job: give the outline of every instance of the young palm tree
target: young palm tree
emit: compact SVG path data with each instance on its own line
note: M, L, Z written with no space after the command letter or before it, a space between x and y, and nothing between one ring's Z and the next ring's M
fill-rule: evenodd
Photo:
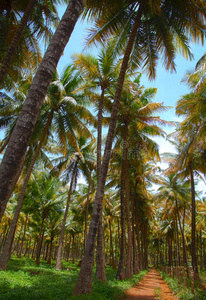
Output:
M52 252L53 248L53 244L55 236L59 233L59 225L60 225L63 214L63 210L61 206L58 210L53 211L49 214L47 219L46 222L47 233L50 237L50 242L49 251L47 259L47 263L51 265Z
M38 179L38 173L31 183L30 196L35 201L35 205L37 205L34 210L36 214L35 217L39 218L41 223L40 229L38 246L37 255L37 262L39 265L40 259L40 253L42 244L43 236L43 230L45 219L47 218L50 211L52 209L56 210L60 202L57 196L54 200L54 196L59 188L61 183L55 178L51 179L48 178L48 173L47 175L43 174ZM5 270L7 269L8 263L11 253L11 248L13 239L15 232L17 222L12 221L11 228L0 257L0 269ZM30 201L30 205L32 205L31 200Z

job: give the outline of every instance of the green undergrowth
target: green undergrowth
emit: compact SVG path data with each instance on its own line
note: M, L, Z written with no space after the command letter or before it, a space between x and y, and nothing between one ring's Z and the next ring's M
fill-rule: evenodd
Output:
M10 300L39 299L71 299L75 300L79 299L86 300L111 300L119 299L124 296L124 292L139 282L147 272L147 270L143 271L129 279L122 281L122 282L115 279L116 271L110 267L106 267L107 282L103 283L95 280L93 275L93 291L91 294L73 297L72 295L79 273L80 268L70 262L63 262L63 269L61 272L55 270L55 262L50 266L43 260L38 267L33 259L12 257L9 263L8 270L6 271L0 271L0 299Z
M184 284L179 284L177 279L175 277L174 279L169 276L165 273L158 269L159 272L162 277L168 284L169 285L171 290L177 295L180 300L206 300L206 291L199 287L199 285L195 284L195 289L194 294L192 294L191 289L189 282L187 282L187 286L182 285Z

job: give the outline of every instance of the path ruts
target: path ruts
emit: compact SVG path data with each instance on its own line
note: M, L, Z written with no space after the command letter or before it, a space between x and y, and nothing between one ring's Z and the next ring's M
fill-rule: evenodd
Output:
M151 269L145 276L142 280L136 287L132 288L126 292L126 300L155 300L159 299L168 300L177 300L177 299L172 293L169 287L166 283L161 277L157 270L155 269Z

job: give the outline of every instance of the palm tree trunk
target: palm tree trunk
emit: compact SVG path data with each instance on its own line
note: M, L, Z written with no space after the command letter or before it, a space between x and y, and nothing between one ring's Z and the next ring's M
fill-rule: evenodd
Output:
M27 213L26 218L24 228L23 236L20 249L18 256L18 258L21 258L22 251L25 238L26 232L27 223L28 219L28 215Z
M109 228L110 242L110 267L111 265L114 269L114 254L113 245L112 230L111 223L111 219L109 219Z
M84 0L70 0L65 13L62 18L45 54L43 59L33 80L28 94L23 106L22 110L19 116L6 150L0 167L0 222L4 212L8 201L18 179L18 170L25 153L37 119L39 114L50 83L57 66L57 64L70 37L80 14L84 4Z
M104 282L107 281L105 269L105 255L103 241L102 217L103 207L102 207L99 218L98 232L97 239L97 243L96 264L96 275L95 273L96 278ZM98 125L97 146L97 177L98 179L101 171L101 161L102 131L102 117L104 98L104 89L102 86L102 91L100 100L99 104L98 117Z
M34 155L27 171L27 173L24 182L18 201L17 205L12 222L9 234L7 238L6 242L0 257L0 269L6 270L8 265L8 261L10 257L10 253L7 251L11 251L13 240L15 233L16 227L18 220L19 215L24 198L26 190L32 170L38 156L40 150L47 134L53 115L53 110L51 110L43 133L40 141L35 151Z
M137 201L135 202L136 206L135 204L136 214L135 213L136 228L135 226L136 232L137 244L138 254L139 270L142 270L143 269L142 264L143 263L142 260L142 255L140 241L140 225L139 216L138 212Z
M79 277L74 291L74 295L77 295L92 292L92 274L94 254L95 243L98 226L99 218L101 211L102 203L104 194L104 190L107 174L111 154L111 150L114 137L119 106L120 99L125 76L129 61L130 55L131 53L142 14L142 5L140 5L138 10L136 19L134 24L132 30L125 53L121 67L114 99L110 121L109 129L107 137L101 169L101 173L98 179L97 188L94 207L87 240L86 247L85 255L82 264Z
M52 249L54 237L54 231L51 231L50 244L49 254L48 257L47 264L50 264L51 266Z
M125 272L126 278L130 278L133 274L132 254L132 234L131 230L130 211L130 203L129 205L130 199L130 183L129 168L128 149L128 140L127 142L128 136L128 124L125 124L124 140L124 144L123 145L125 149L123 149L123 154L124 154L123 158L125 161L125 208L127 224L128 242L127 251L126 268Z
M118 268L116 276L116 278L120 280L124 280L125 278L125 257L126 239L125 218L125 178L124 174L125 166L124 161L122 158L121 173L121 195L120 193L121 201L121 239L120 256Z
M103 231L102 216L102 212L100 213L99 224L97 240L97 245L96 262L96 272L95 277L100 280L104 282L106 282L107 281L105 269L105 255L104 246Z
M5 76L9 67L14 54L16 50L17 46L23 35L24 28L26 27L29 17L33 8L35 4L36 0L30 0L26 9L19 25L15 33L12 41L7 52L6 56L3 61L1 65L0 74L0 86L2 85L4 76Z
M42 217L42 221L40 229L39 239L37 244L36 257L36 264L39 265L40 263L40 258L42 246L43 239L44 235L44 231L43 229L45 217Z
M176 243L176 267L180 266L180 256L179 243L179 239L178 228L178 224L177 215L176 217L175 223L175 227Z
M102 88L102 90L101 97L99 102L98 117L98 125L97 142L97 178L99 177L101 170L101 157L102 139L102 120L103 116L102 115L103 111L104 97L104 88Z
M67 217L68 213L69 205L70 205L70 201L73 185L76 173L76 169L77 167L78 161L76 161L73 171L71 180L70 185L67 201L66 207L63 220L62 223L60 235L59 242L58 250L57 255L56 266L56 270L62 271L61 261L62 253L62 249L64 238L64 234L66 222Z
M133 270L134 274L137 274L139 271L139 266L137 253L137 249L135 233L135 215L134 202L136 198L136 193L137 183L135 183L134 197L130 198L132 199L132 234L133 250Z
M199 280L200 279L199 276L197 263L196 248L196 242L195 238L196 232L196 218L195 213L196 215L195 200L195 189L193 171L191 163L189 166L190 170L191 189L191 215L192 223L191 221L192 226L191 233L191 246L192 264L193 270L195 275L195 279Z
M84 237L84 253L85 251L86 244L87 234L87 226L88 214L88 210L90 198L89 196L90 192L90 188L91 182L89 179L89 182L87 196L87 200L85 212L85 222Z

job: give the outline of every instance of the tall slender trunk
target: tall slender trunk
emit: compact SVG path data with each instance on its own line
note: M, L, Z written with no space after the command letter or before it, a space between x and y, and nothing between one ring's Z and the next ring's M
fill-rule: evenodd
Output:
M112 232L111 221L111 217L109 220L109 231L110 235L109 233L110 237L110 267L111 265L114 269L114 256L113 243Z
M139 270L142 270L143 268L142 254L141 250L140 237L140 225L139 216L137 204L137 200L135 201L136 211L135 218L136 224L136 228L135 226L136 231L137 245L138 252L139 258Z
M0 168L0 222L4 212L8 201L18 179L18 171L25 153L37 119L39 114L50 83L57 66L57 64L70 37L80 14L84 4L84 0L70 0L65 13L62 18L56 31L52 38L47 50L41 63L33 80L28 94L12 134L4 155Z
M97 245L96 262L96 272L95 277L100 280L104 282L106 282L107 281L105 269L105 257L104 244L103 231L102 214L101 212L99 219L99 224L97 240Z
M85 251L86 244L87 234L87 226L88 214L88 210L90 198L89 196L90 192L91 181L89 180L88 190L87 195L87 199L85 213L85 221L84 236L84 253Z
M51 265L52 251L53 242L54 238L54 232L52 229L50 239L50 246L49 253L47 261L48 262L46 263Z
M125 208L127 224L128 241L127 252L126 264L126 268L125 272L126 278L130 278L133 274L132 254L132 234L131 230L130 211L130 184L129 167L128 148L128 125L126 122L125 127L124 137L125 157L123 158L125 161Z
M32 254L32 258L34 261L35 257L35 253L37 245L38 237L36 237L34 241L34 244Z
M204 269L203 268L203 243L202 232L202 228L200 228L200 236L199 234L200 240L200 270Z
M104 95L104 88L101 88L102 91L100 101L99 101L98 118L97 141L97 178L99 177L101 170L101 160L102 136L102 121L103 117L102 112L103 114Z
M21 258L22 251L25 238L26 232L27 223L28 219L28 215L27 213L24 227L24 229L21 245L20 250L18 254L18 257Z
M2 85L4 76L5 76L9 67L14 54L16 54L15 53L17 46L23 35L24 28L26 27L29 17L33 8L35 4L36 0L30 0L18 27L15 33L11 43L7 52L6 56L3 61L1 65L0 74L0 86Z
M168 251L169 265L170 267L173 266L172 253L172 237L170 236L168 236Z
M191 163L189 166L190 170L191 189L191 220L192 218L191 227L191 247L192 265L195 276L196 279L199 280L199 276L197 263L196 248L196 242L195 238L196 232L196 218L195 213L196 215L195 200L195 191L194 178L193 171Z
M4 247L0 257L0 269L6 270L8 265L8 261L10 257L10 254L15 233L16 227L18 221L19 215L24 198L26 190L32 170L38 156L40 150L47 134L49 126L51 122L53 115L53 110L51 110L43 133L40 141L36 149L33 157L29 166L24 182L18 201L17 205L12 222L10 229L9 235L8 236Z
M97 243L96 264L96 275L95 273L96 278L104 282L107 281L105 269L105 254L103 240L103 228L102 217L103 207L102 207L100 212L98 230L97 239ZM103 116L102 115L103 111L104 97L104 89L105 88L101 87L102 92L99 104L98 117L98 125L97 146L97 178L99 178L101 170L101 158L102 138L102 120Z
M205 252L206 246L206 240L204 240L203 243L203 252L204 264L204 268L206 271L206 250Z
M131 197L132 201L132 235L133 251L133 270L134 274L137 274L139 271L139 266L138 262L137 249L135 233L135 209L134 202L136 198L136 193L137 183L135 183L134 195L135 196Z
M176 242L176 267L179 266L180 266L180 256L179 245L179 241L178 226L178 219L176 215L175 226L176 224L175 228Z
M111 150L115 132L117 118L119 107L119 103L123 86L125 74L127 69L130 56L132 50L136 35L140 22L143 7L140 5L135 22L133 26L132 30L125 53L121 67L114 99L110 121L109 129L106 142L102 165L101 168L101 173L98 179L97 188L94 207L87 240L86 247L85 255L82 264L78 280L74 291L74 295L83 294L88 293L92 291L92 274L94 254L95 243L98 227L99 217L101 212L104 193L104 190L107 174L111 153Z
M144 245L145 249L145 267L147 270L148 266L148 242L149 230L148 223L146 227L145 240L143 241L145 241Z
M59 242L58 250L57 255L56 266L56 270L62 270L61 261L62 253L62 249L64 238L64 233L65 229L66 221L67 218L70 201L72 190L73 185L75 177L76 170L78 162L77 160L76 162L73 171L72 177L71 179L69 191L67 201L66 207L63 220L62 223L60 235Z
M120 193L121 203L121 237L120 256L119 263L117 272L116 277L116 278L120 280L124 280L125 278L125 257L126 241L126 237L125 218L125 181L124 172L125 168L124 161L122 158L121 175L121 189Z
M39 265L40 263L40 257L41 253L42 245L44 234L43 225L44 227L44 222L46 217L44 215L42 218L42 221L40 229L39 239L37 244L36 257L36 264Z
M16 252L18 255L19 248L20 238L23 227L23 223L19 231L19 236L18 236L16 245L15 247L15 243L13 247L13 252L14 252L16 248ZM10 257L11 255L12 249L10 252Z

